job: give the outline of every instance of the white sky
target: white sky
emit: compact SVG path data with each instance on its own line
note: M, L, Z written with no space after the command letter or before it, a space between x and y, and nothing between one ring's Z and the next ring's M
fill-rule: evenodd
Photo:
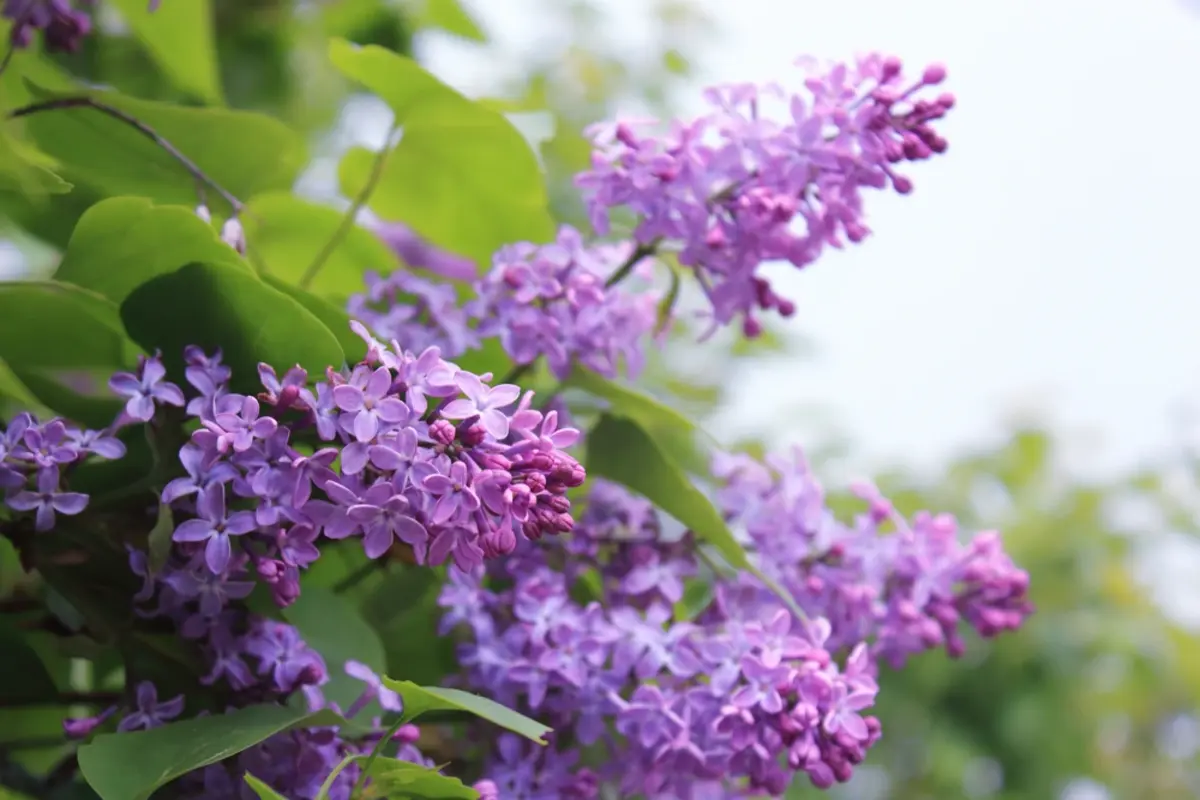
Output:
M750 369L732 416L766 426L799 403L825 403L867 457L932 463L944 454L995 435L1013 407L1041 409L1063 429L1099 433L1103 448L1087 450L1085 466L1128 466L1173 447L1172 410L1200 398L1200 319L1193 310L1200 293L1193 238L1200 173L1200 110L1194 82L1200 74L1200 16L1182 0L839 0L832 2L765 0L699 0L719 22L718 34L694 55L705 81L786 79L794 56L844 57L876 48L902 56L915 69L933 60L946 63L959 102L945 131L952 145L945 158L910 170L918 189L908 198L878 196L867 212L876 235L855 250L831 256L802 275L784 272L779 287L800 306L794 326L817 341L818 357L782 373L775 364ZM499 43L511 53L553 34L522 0L471 3ZM424 51L436 73L468 91L486 92L488 72L463 47L432 40ZM631 48L636 48L646 0L607 0Z

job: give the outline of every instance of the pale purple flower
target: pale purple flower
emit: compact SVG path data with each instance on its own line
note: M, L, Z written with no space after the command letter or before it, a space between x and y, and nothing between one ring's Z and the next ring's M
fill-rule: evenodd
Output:
M80 493L59 491L59 472L57 467L46 467L39 470L36 479L37 491L24 490L6 499L7 505L14 510L24 512L35 512L35 529L41 532L50 531L54 526L56 512L68 516L79 515L88 504L88 495Z
M136 707L131 713L124 717L118 725L118 730L125 732L140 730L147 730L158 727L179 716L184 709L185 699L183 695L179 695L169 700L159 703L157 689L151 681L141 681L136 688Z
M233 557L230 537L243 535L257 528L254 513L250 511L237 511L227 515L224 485L216 485L199 494L197 502L197 519L187 520L177 527L172 538L178 542L205 542L205 563L213 573L223 573Z
M448 419L465 419L478 415L483 426L495 439L502 440L508 436L510 421L508 416L501 410L515 403L520 395L520 387L513 384L504 384L493 387L486 386L477 376L467 372L460 372L456 377L457 385L467 397L453 400L442 409L442 415Z
M114 374L108 385L113 392L128 399L124 410L129 418L136 421L147 422L154 417L156 402L182 408L185 404L184 395L178 386L165 380L166 370L162 363L160 354L156 353L153 357L141 357L137 374L122 372Z

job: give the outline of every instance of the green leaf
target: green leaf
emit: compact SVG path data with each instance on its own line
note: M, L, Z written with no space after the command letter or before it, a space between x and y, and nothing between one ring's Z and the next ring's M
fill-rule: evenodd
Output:
M458 0L425 0L422 8L415 13L414 25L424 28L436 28L473 42L483 43L487 42L487 37L477 23Z
M336 714L326 711L311 713L300 709L271 705L258 705L239 709L230 713L196 718L170 724L148 731L101 735L78 750L79 767L85 779L102 800L147 800L156 789L186 773L235 755L278 733L296 728L336 726L344 722Z
M715 443L711 437L678 411L633 388L602 377L577 365L565 385L577 388L608 402L611 413L631 420L649 434L658 450L693 475L706 476L710 474L710 462Z
M743 570L750 566L745 553L710 500L693 485L680 466L665 454L654 437L635 420L604 413L587 438L587 470L589 474L615 481L644 496L694 532L698 538L715 546L732 566Z
M57 686L38 654L31 646L21 631L0 619L0 651L4 654L0 661L0 707L16 704L28 705L54 702L58 695Z
M261 800L288 800L285 796L280 794L249 773L244 774L244 780Z
M42 403L20 379L4 360L0 358L0 403L0 407L9 411L30 411L41 415L46 409ZM12 414L6 414L6 418L11 418Z
M297 284L315 257L330 240L343 222L345 213L331 207L304 200L288 193L273 193L253 198L248 205L244 222L248 242L254 256L261 260L267 273L289 284ZM365 291L364 274L370 270L385 276L400 267L400 263L394 252L370 231L356 225L350 229L326 260L309 290L342 306L351 295Z
M282 123L264 114L211 108L192 108L130 98L114 92L93 92L89 97L118 109L153 129L227 191L240 198L291 187L307 160L304 141ZM158 202L189 205L196 203L196 181L180 163L155 142L131 126L89 107L44 111L24 118L27 131L39 147L60 163L64 176L111 196L132 195L148 197ZM206 193L212 208L228 214L228 205L212 190ZM55 96L38 89L43 100Z
M350 327L351 317L342 308L324 299L269 275L265 275L261 278L268 285L298 302L318 319L334 334L342 348L348 362L353 364L362 360L366 354L366 342L353 332Z
M159 501L156 521L148 536L148 545L149 567L151 574L158 574L167 561L172 547L172 538L175 528L172 511L170 505Z
M232 372L232 391L251 393L260 390L256 366L262 361L281 371L298 364L312 373L321 374L327 366L340 367L345 358L336 338L318 319L297 302L248 274L224 264L192 263L172 273L158 276L137 288L123 301L119 312L131 337L148 349L161 349L169 371L178 376L182 375L184 347L192 343L208 350L220 347Z
M404 131L400 141L388 156L383 176L367 204L383 218L401 220L436 246L467 256L486 266L497 247L516 241L547 242L554 234L554 223L548 209L546 188L536 157L521 134L502 114L471 101L429 74L413 61L378 47L358 47L337 39L331 44L330 57L337 69L372 90L390 105ZM342 191L348 196L358 196L373 170L375 154L357 147L346 154L339 169Z
M117 306L107 299L86 289L59 281L21 281L17 282L0 282L0 356L18 373L25 368L37 370L87 368L119 368L126 364L131 354L131 345L123 333Z
M545 744L544 735L554 730L489 699L456 689L436 687L422 687L410 681L384 678L383 683L401 695L404 705L404 718L410 721L429 711L464 711L479 717L540 744Z
M221 240L212 225L202 220L189 207L156 205L141 197L118 197L104 200L89 208L77 224L55 277L95 291L120 304L136 287L157 276L172 272L193 261L228 264L249 274L253 272L236 252Z
M386 671L386 660L383 646L375 632L351 603L331 590L320 587L306 587L296 602L282 611L284 619L296 627L306 642L321 654L328 668L330 681L321 688L325 697L343 709L348 708L366 687L361 681L346 674L344 668L346 662L352 660L363 663L380 675ZM365 713L366 718L372 717L372 713Z
M710 605L714 597L714 587L711 580L706 580L689 578L685 582L684 594L680 601L675 604L673 609L675 621L691 621Z
M377 757L368 772L371 787L370 796L427 800L475 800L480 797L479 792L463 784L459 779L444 775L434 769L396 759Z
M215 48L213 18L209 0L188 0L184 2L165 2L152 12L146 0L113 0L132 31L165 74L178 88L210 104L219 104L223 102Z
M12 192L35 198L48 194L61 194L69 192L73 186L50 169L49 165L40 162L49 161L44 156L23 145L4 131L0 131L0 192Z

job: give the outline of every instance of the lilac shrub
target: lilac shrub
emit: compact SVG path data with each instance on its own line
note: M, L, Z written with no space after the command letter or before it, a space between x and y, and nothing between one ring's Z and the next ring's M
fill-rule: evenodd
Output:
M222 329L182 341L233 337L233 348L191 346L165 356L138 336L138 288L109 309L146 350L131 370L113 373L106 386L121 408L111 425L92 430L61 418L18 413L0 430L0 526L26 563L41 569L36 546L60 536L122 528L129 577L128 615L139 632L166 633L197 656L196 685L181 693L126 666L124 691L63 722L68 740L108 741L258 706L326 713L233 751L193 760L167 790L173 798L249 798L247 775L292 800L356 800L385 791L371 765L411 765L410 779L451 780L437 768L404 690L360 661L323 653L279 612L295 605L327 552L359 549L371 570L406 561L402 579L437 569L436 611L397 607L395 614L439 613L440 635L454 639L458 661L443 679L552 726L547 745L516 723L506 732L452 719L453 768L474 785L453 782L454 796L504 800L587 800L609 795L650 800L779 797L800 777L823 789L848 780L883 732L874 708L880 670L932 649L960 656L968 630L986 638L1018 628L1029 614L1028 576L1008 559L995 532L965 537L948 514L904 516L867 483L853 487L866 508L849 521L836 517L802 455L760 461L726 452L711 463L713 518L725 522L753 569L727 570L701 531L670 532L653 501L611 480L585 480L586 439L557 388L545 402L517 382L541 365L557 385L580 372L598 381L637 377L675 316L681 279L701 287L709 321L756 337L761 312L794 313L759 272L767 261L806 267L830 248L866 238L865 189L913 190L899 166L945 152L948 144L932 126L954 106L953 96L921 97L946 76L937 65L907 80L897 59L874 56L812 73L795 96L774 85L718 87L707 92L710 112L662 131L626 122L596 127L591 168L577 178L596 232L606 237L631 217L629 235L594 241L568 225L547 242L513 242L496 249L488 269L434 246L400 222L378 223L374 232L406 265L388 274L370 273L346 307L362 359L313 374L296 365L240 358L266 337L255 318ZM11 0L2 7L20 47L40 29L48 49L74 49L89 19L67 0ZM254 253L254 229L239 222L242 205L148 127L135 125L231 207L211 241L233 260ZM144 440L155 463L148 482L90 496L83 478L103 462L125 463ZM307 270L286 310L321 327L342 311L304 293L332 246ZM92 108L130 125L124 113L87 97L27 106L13 117L59 108ZM211 269L205 279L268 292L251 274ZM362 685L344 708L329 694L334 678ZM465 368L489 349L505 354L496 366ZM203 197L188 222L214 227ZM330 352L341 354L343 330L329 331ZM630 464L627 483L637 489L644 466ZM666 456L652 471L676 469Z

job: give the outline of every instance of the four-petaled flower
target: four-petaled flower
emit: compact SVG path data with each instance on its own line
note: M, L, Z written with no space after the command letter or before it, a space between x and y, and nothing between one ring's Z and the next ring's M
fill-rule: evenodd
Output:
M173 539L178 542L205 542L204 559L206 564L213 573L221 573L226 570L232 557L230 537L243 535L257 528L254 513L250 511L237 511L227 515L225 489L223 485L216 485L200 493L196 502L198 518L185 521L174 530Z
M178 386L165 380L166 376L166 368L162 363L160 354L156 353L153 357L141 357L137 374L122 372L117 373L109 380L109 387L117 394L127 398L125 413L132 421L148 422L154 417L156 402L178 407L184 407L185 403L184 395Z

